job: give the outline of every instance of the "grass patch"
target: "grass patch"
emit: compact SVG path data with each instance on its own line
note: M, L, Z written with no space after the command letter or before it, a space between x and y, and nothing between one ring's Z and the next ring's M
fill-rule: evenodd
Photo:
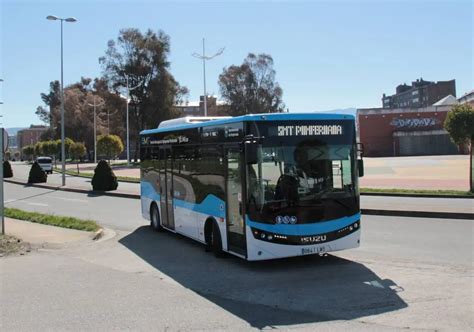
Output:
M77 171L70 170L66 170L66 173L67 175L76 176L88 178L92 178L94 174L92 173L87 173L81 172L77 173ZM123 176L117 176L118 181L124 181L137 183L141 182L139 178ZM55 172L60 173L62 172L61 169L57 168L53 168L53 169Z
M392 193L399 194L420 194L441 195L464 196L473 196L474 198L474 193L470 192L453 190L434 190L400 189L392 188L394 189L376 188L361 188L360 191L362 193L389 193L394 194Z
M89 220L84 220L72 217L58 216L33 212L29 212L13 208L5 208L5 216L13 219L17 219L22 220L48 225L72 229L87 231L97 231L100 227L95 221Z

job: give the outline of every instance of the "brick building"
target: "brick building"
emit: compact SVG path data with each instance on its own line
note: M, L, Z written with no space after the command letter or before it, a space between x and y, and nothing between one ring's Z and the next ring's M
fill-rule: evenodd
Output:
M443 125L445 119L452 106L449 100L427 107L415 109L395 109L375 108L359 109L357 112L360 142L363 143L365 156L373 157L384 156L434 155L455 154L460 152L459 148L451 141L448 133L444 130Z
M31 125L30 128L23 129L18 131L17 134L17 145L19 150L20 150L25 146L34 144L39 141L41 136L44 132L48 130L48 126L38 125Z
M411 85L401 84L396 87L396 94L389 96L383 94L382 101L382 107L387 109L406 108L421 108L430 106L448 95L456 96L455 80L434 82L426 81L421 78L413 81Z

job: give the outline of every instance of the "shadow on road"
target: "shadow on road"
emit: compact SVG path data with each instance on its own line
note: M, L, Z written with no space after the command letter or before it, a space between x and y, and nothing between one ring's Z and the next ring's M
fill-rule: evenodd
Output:
M373 272L362 264L330 255L324 257L308 256L262 262L248 262L232 256L222 259L218 259L206 252L201 244L172 233L156 233L144 225L119 241L123 245L157 269L185 287L193 291L257 328L318 322L336 320L346 320L393 311L407 307L406 303L396 294L403 289L390 280L382 280Z

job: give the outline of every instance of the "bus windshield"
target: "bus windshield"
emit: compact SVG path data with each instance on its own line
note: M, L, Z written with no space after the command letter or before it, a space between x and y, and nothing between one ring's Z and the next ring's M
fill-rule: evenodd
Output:
M259 160L257 164L248 166L248 205L251 218L259 222L292 224L301 223L309 223L332 219L357 213L358 209L358 202L356 198L355 153L355 147L350 144L331 144L317 140L303 140L295 145L261 146L259 153Z

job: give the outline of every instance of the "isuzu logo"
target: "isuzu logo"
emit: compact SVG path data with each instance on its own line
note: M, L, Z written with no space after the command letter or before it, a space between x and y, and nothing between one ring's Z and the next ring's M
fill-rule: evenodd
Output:
M326 241L327 238L326 235L317 235L313 236L301 237L301 243L304 244L309 244L318 243Z

